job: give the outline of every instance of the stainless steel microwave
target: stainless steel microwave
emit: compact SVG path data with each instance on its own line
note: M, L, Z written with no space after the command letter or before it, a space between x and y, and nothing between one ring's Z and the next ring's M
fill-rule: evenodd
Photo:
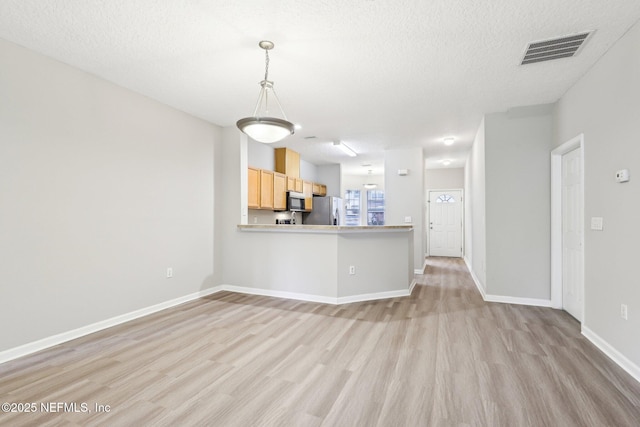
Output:
M293 192L287 192L287 210L295 212L298 211L305 211L305 197L303 193Z

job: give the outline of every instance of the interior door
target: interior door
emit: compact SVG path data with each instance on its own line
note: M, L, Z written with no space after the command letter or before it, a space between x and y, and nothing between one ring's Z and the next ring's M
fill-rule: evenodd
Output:
M562 160L562 245L563 249L562 266L563 309L578 320L582 322L583 310L583 290L584 286L583 269L583 218L582 161L580 149L575 149L563 155Z
M429 256L462 257L462 190L453 190L451 191L429 191Z

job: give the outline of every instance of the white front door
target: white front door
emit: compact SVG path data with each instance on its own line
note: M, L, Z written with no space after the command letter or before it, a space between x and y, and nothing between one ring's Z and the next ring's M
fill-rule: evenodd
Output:
M450 191L429 191L429 256L462 257L462 190L452 190Z
M583 310L583 233L582 166L581 149L577 148L567 153L562 156L562 267L563 309L578 320L582 322Z

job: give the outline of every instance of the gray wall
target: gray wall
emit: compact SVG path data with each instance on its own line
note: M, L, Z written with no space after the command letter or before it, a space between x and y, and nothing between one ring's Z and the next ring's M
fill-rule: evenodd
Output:
M214 146L222 131L217 127L68 66L0 39L0 85L2 92L0 111L0 253L1 272L0 324L7 326L0 336L0 351L12 348L196 292L215 285L214 248ZM174 278L165 278L167 266L174 269Z
M548 302L550 298L550 153L553 135L553 105L536 106L515 108L505 113L486 114L477 133L465 170L466 215L465 220L465 257L486 295L504 300L516 298Z
M489 114L485 116L485 163L486 251L486 293L493 295L550 300L550 155L553 125L552 105L515 108L506 113Z
M483 119L476 134L465 168L465 193L467 202L465 208L465 258L481 287L486 291L486 238L485 215L485 120Z
M413 148L395 149L385 151L385 162L384 166L385 174L385 225L403 225L405 217L410 216L414 230L414 269L421 269L424 264L425 249L423 236L424 230L424 156L421 148ZM408 169L409 173L405 176L399 176L396 172L400 169Z
M559 145L581 133L584 133L585 180L585 309L583 326L588 328L638 366L640 366L640 282L637 269L640 232L640 141L638 129L640 112L640 24L636 24L588 73L563 96L557 105L555 146ZM627 167L631 173L631 181L623 184L616 183L614 177L616 171ZM604 218L604 231L589 230L590 217L599 216ZM620 318L620 307L622 303L628 304L628 321Z
M341 185L342 177L340 164L331 164L329 165L320 165L316 167L317 173L317 180L318 182L327 186L327 196L342 197L341 190Z
M435 169L425 169L425 187L427 190L448 189L453 189L464 188L465 180L464 168L439 168Z

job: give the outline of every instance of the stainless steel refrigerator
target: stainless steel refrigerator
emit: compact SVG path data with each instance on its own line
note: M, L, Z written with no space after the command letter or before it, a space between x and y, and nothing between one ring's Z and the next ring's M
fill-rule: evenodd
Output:
M343 199L336 197L329 196L325 197L313 197L313 202L312 211L305 216L304 220L304 224L319 225L344 225L344 220Z

